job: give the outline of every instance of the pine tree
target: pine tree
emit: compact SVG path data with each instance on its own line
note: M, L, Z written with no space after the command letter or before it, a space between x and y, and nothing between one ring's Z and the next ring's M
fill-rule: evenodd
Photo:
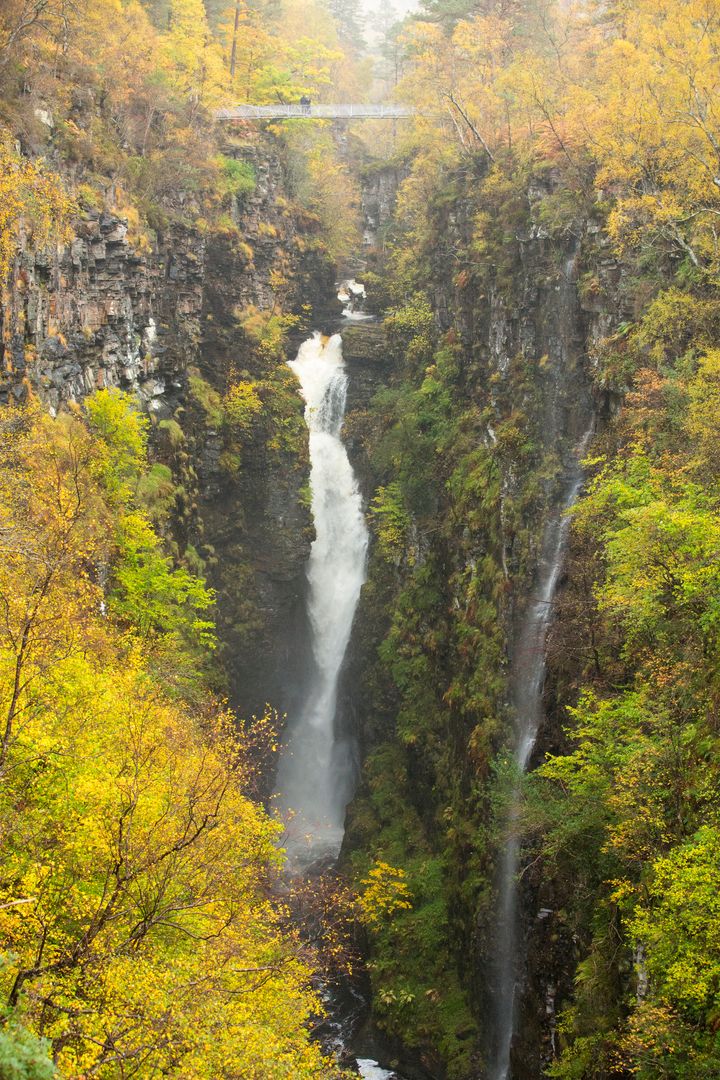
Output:
M325 0L327 7L335 21L338 37L343 45L356 54L364 51L366 45L364 37L364 17L360 0Z

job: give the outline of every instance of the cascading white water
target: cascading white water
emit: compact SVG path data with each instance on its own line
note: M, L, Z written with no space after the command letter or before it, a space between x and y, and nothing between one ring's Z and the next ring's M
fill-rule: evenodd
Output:
M536 740L542 718L542 697L546 666L545 648L553 601L561 572L570 524L569 514L579 495L583 481L581 463L593 430L592 425L580 443L566 484L562 508L546 527L538 572L536 596L525 616L513 658L510 678L512 703L515 719L514 769L517 778L526 772ZM517 781L512 792L507 824L508 836L499 867L497 920L494 947L496 978L493 1025L495 1042L489 1075L490 1080L508 1080L510 1073L510 1056L515 1024L516 1002L521 957L518 948L519 922L519 901L517 879L520 867L520 841L517 828L521 795Z
M314 667L302 706L295 717L290 718L288 736L281 753L277 779L278 806L287 824L286 844L290 858L301 863L329 854L337 854L342 840L346 805L352 793L352 765L346 741L336 739L335 728L338 681L366 571L368 536L358 485L341 438L346 403L347 381L340 334L324 342L318 333L301 345L296 359L289 365L298 377L306 404L305 417L309 431L312 507L316 535L307 568L309 620Z
M377 1065L377 1063L371 1059L365 1059L359 1058L357 1062L360 1077L364 1080L395 1080L396 1074Z

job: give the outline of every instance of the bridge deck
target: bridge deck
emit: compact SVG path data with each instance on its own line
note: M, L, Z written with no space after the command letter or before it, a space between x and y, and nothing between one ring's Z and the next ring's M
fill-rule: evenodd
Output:
M415 114L413 109L403 105L393 104L342 104L338 105L324 104L305 106L298 104L279 105L239 105L217 110L216 115L217 119L223 121L238 119L281 119L294 117L324 119L396 119L409 117Z

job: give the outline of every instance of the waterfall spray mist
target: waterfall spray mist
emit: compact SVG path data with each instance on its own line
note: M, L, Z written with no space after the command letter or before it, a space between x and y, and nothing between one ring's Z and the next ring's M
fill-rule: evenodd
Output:
M341 335L333 335L325 344L318 334L301 345L296 360L289 365L299 378L309 433L312 509L316 534L307 568L308 590L307 610L311 636L313 667L305 698L296 716L290 718L288 735L281 754L277 780L278 806L288 823L287 846L290 857L299 862L338 852L342 839L346 804L352 793L352 764L347 744L335 736L338 682L366 569L368 537L358 485L340 436L346 407L347 373L343 364Z

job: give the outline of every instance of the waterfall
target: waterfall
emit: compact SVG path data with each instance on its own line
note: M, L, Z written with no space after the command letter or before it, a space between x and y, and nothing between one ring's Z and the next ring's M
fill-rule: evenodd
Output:
M534 747L543 713L543 687L546 667L545 647L553 600L562 569L570 522L570 512L579 495L583 481L581 463L593 431L592 425L581 440L566 480L562 505L545 529L537 578L537 592L524 618L517 641L510 673L511 697L515 721L514 767L517 778L526 772ZM495 1040L489 1076L491 1080L509 1080L511 1047L515 1027L516 999L521 971L522 956L519 947L519 901L517 879L520 868L520 840L517 827L521 796L520 786L517 780L512 793L507 823L508 837L499 867L497 921L494 942L496 986L493 1007L492 1028Z
M313 665L302 705L289 722L288 735L281 752L277 779L278 807L287 824L286 844L291 861L299 863L338 853L342 840L346 805L352 793L353 768L348 740L337 739L335 728L338 681L366 571L368 536L358 485L341 438L346 403L347 381L340 334L324 342L318 333L301 345L296 359L289 364L300 381L309 435L312 507L316 535L307 568L308 592L307 606Z

